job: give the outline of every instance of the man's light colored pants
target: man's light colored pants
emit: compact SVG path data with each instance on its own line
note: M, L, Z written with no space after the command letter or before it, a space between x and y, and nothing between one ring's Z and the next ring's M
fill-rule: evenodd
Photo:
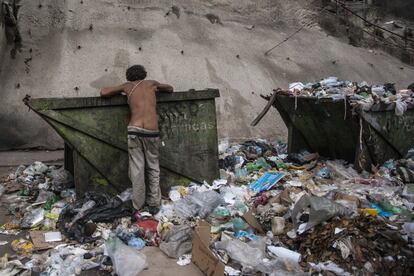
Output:
M159 166L159 137L143 137L132 135L128 135L129 172L129 177L132 183L133 193L132 201L134 208L138 210L142 208L145 203L150 206L154 206L159 207L161 202L161 194L159 182L159 175L160 171Z

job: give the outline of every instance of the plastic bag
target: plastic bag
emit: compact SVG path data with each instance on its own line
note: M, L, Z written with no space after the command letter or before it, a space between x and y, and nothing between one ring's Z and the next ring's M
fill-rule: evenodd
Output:
M91 231L85 231L88 224L88 222L112 222L116 218L131 216L132 212L132 206L131 201L123 202L118 196L110 197L109 195L102 193L90 192L85 194L84 198L81 199L72 204L65 207L60 214L58 222L58 226L61 233L65 234L68 238L77 240L82 243L96 240L98 238L89 236L84 233L88 233Z
M52 190L57 191L62 191L66 189L72 188L74 185L73 176L66 170L62 167L59 169L55 169L51 171L48 175L52 180L51 182L52 186Z
M322 262L317 264L310 262L309 263L310 267L314 270L319 272L326 271L332 272L339 276L351 276L351 274L347 272L343 269L338 266L338 265L331 261L325 261L327 262Z
M220 194L214 191L210 191L200 192L197 191L178 201L174 203L175 210L178 215L186 218L198 216L204 218L208 216L216 207L224 202L224 200Z
M330 160L326 162L326 165L329 170L331 174L331 176L337 177L348 180L359 177L358 173L354 169L350 167L346 168L344 165L344 161L338 160L332 161Z
M292 211L292 219L295 229L298 229L298 217L302 211L306 208L310 207L309 216L309 220L306 225L301 231L303 232L333 217L338 215L343 216L349 215L349 211L341 205L334 202L329 199L322 197L303 195L297 202L294 207Z
M38 208L26 213L23 218L20 227L22 228L20 229L25 229L30 228L37 225L37 224L41 223L44 219L45 212L43 208Z
M139 251L133 248L126 245L117 237L114 237L109 239L105 242L105 246L107 250L108 254L112 261L116 272L120 276L136 276L141 272L148 267L145 255Z
M262 261L265 255L265 243L264 239L253 240L247 243L245 243L237 239L229 240L217 242L215 244L215 248L220 250L225 250L230 257L234 260L238 262L243 266L254 267L258 266Z
M301 268L298 264L292 263L286 260L287 259L283 259L277 258L279 259L275 259L265 262L263 262L258 266L254 269L256 270L266 274L266 275L277 276L301 276L310 275L304 272L303 272Z
M143 239L134 237L135 238L131 238L128 242L128 246L130 246L131 247L139 250L145 247L146 244L144 240Z
M39 161L35 161L32 165L28 166L23 172L23 174L30 175L41 175L45 173L48 169L48 166Z
M403 115L406 110L407 112L407 103L403 102L402 100L398 99L395 103L395 115L397 116L401 116Z
M271 168L271 167L266 161L263 157L261 157L257 159L256 162L252 163L247 163L245 167L249 172L262 169L266 170L270 170Z
M289 86L289 91L294 92L295 90L299 91L303 90L304 86L304 84L300 82L293 82L295 83L290 83Z
M55 195L53 192L52 192L41 190L40 190L37 198L35 202L36 203L44 203L50 199L56 196Z
M23 239L16 239L11 242L11 245L12 249L20 255L24 255L31 254L33 250L33 243L30 242L30 241Z
M330 172L328 168L327 167L323 167L316 173L316 177L317 176L321 178L329 179L330 177Z
M414 222L405 222L402 227L403 232L404 232L412 239L414 239Z
M284 233L285 225L285 219L282 217L278 217L276 216L271 219L271 229L273 234L275 235L279 235Z
M119 198L124 202L131 200L132 200L132 188L129 188L125 190L125 191L118 195Z
M319 158L319 154L317 153L311 153L305 150L298 153L293 153L289 154L289 158L293 161L301 165L308 163Z
M173 225L165 234L162 239L160 245L160 250L165 253L168 257L173 258L177 258L183 255L191 252L192 246L192 227L185 225Z
M337 86L341 83L339 81L338 83L338 78L336 77L331 76L331 77L326 78L320 81L320 85L324 87L332 87Z

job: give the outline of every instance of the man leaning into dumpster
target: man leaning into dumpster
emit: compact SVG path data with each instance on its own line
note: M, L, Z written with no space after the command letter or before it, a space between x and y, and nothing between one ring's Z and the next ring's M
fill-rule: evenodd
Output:
M122 93L126 94L128 103L131 113L128 130L129 177L132 183L133 193L132 200L134 208L139 210L144 207L152 214L158 213L161 202L161 194L159 180L159 139L158 118L156 110L156 92L165 92L169 93L173 92L173 86L166 84L162 84L154 80L145 80L147 73L144 67L140 65L134 65L127 69L126 74L127 82L118 86L102 88L99 94L103 97L108 97Z

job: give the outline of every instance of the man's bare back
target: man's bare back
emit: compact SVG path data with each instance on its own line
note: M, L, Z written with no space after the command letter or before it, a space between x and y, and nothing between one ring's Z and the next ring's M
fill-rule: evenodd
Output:
M127 94L129 106L130 107L131 115L129 126L134 126L150 130L158 131L158 118L156 110L156 92L165 92L169 93L173 92L173 87L169 85L160 83L153 80L141 80L135 81L128 82L119 86L103 88L101 91L101 97L107 97L122 93Z
M147 75L145 68L141 65L133 65L126 70L126 78L128 82L118 86L102 88L100 92L102 97L108 97L123 93L127 94L131 116L127 132L128 136L129 176L132 186L132 201L134 208L138 210L146 205L146 210L153 214L158 213L161 202L161 191L159 181L160 177L159 158L159 150L160 134L158 130L158 118L156 110L156 93L161 92L165 92L169 93L173 92L173 87L153 80L145 80Z

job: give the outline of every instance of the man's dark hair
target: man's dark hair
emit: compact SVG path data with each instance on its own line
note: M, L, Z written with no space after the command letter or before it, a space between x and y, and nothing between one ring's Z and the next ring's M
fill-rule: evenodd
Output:
M129 67L126 72L126 77L127 81L134 81L143 80L146 78L147 74L146 70L145 69L142 65L134 65L130 67Z

